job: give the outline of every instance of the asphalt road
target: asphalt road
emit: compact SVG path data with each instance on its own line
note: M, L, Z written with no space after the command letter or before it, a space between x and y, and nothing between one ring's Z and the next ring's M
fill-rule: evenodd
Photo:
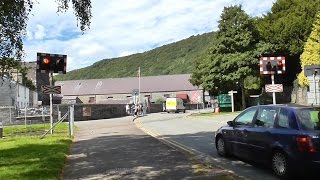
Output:
M214 132L228 121L233 119L236 115L235 114L227 115L214 115L211 117L199 117L189 116L191 112L185 114L181 113L166 113L148 114L147 116L139 118L138 122L140 126L146 129L154 135L170 141L176 142L185 148L197 153L199 153L209 157L222 167L232 171L237 174L247 179L271 180L278 179L269 169L260 165L246 163L236 158L222 158L217 155L214 143Z
M108 119L100 120L75 122L78 129L75 139L70 151L64 172L61 179L88 179L92 180L99 179L173 179L219 179L227 176L227 179L236 179L228 174L231 174L222 169L204 166L191 159L185 154L171 147L164 144L140 130L136 126L132 121L132 117L126 117L122 118ZM147 117L157 117L157 114Z

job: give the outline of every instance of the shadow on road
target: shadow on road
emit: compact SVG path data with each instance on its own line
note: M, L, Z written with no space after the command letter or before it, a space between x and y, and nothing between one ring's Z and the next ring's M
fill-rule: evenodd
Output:
M131 134L127 135L107 135L87 140L78 141L73 144L73 148L72 154L69 158L64 175L64 179L84 179L94 177L98 179L124 179L179 179L201 175L201 173L195 173L195 169L188 160L185 155L161 143L148 135L138 135Z

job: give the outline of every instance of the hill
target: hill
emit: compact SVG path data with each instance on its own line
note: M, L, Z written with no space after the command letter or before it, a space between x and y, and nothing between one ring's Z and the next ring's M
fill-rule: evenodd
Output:
M55 76L55 80L66 80L89 79L109 78L130 77L137 76L137 72L140 65L141 69L141 76L148 76L191 73L193 68L194 61L207 50L211 42L213 41L215 33L211 32L200 35L192 36L183 40L159 47L152 50L123 57L102 60L97 62L90 66L68 72L67 74Z

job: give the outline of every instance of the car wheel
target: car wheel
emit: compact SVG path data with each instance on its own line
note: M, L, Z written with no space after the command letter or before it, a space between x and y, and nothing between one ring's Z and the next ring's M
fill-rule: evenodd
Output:
M228 153L227 152L224 139L221 137L219 137L216 142L216 148L218 155L223 156L221 157L226 157Z
M283 153L279 151L276 151L272 156L272 161L271 163L273 172L278 176L282 178L288 177L289 175L289 164L287 156Z

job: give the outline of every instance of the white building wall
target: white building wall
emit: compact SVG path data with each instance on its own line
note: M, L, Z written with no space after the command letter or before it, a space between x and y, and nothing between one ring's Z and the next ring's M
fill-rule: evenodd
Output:
M308 76L307 79L308 77L309 87L309 91L307 92L307 96L308 104L320 105L320 75L314 77L312 76Z
M30 101L29 96L30 90L26 87L20 84L18 84L16 91L17 92L16 97L16 106L19 108L24 108L29 106L30 104L29 99Z

